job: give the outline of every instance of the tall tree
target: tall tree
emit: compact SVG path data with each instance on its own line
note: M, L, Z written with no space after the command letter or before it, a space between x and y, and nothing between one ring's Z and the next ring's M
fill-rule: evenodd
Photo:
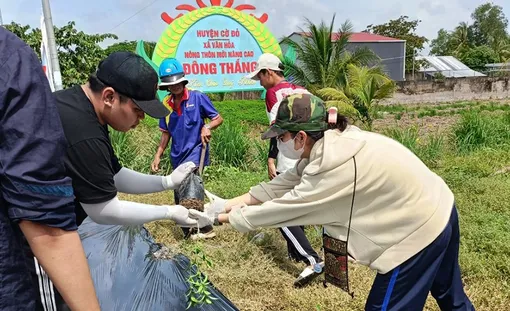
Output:
M409 20L409 16L400 16L399 18L380 25L368 25L365 31L372 33L404 40L406 40L406 59L405 66L406 72L410 72L413 67L413 57L414 51L417 53L424 49L424 44L428 42L427 38L423 36L419 36L416 32L418 26L421 20ZM420 62L415 61L415 67L419 68Z
M450 33L443 29L440 30L436 39L432 40L431 45L431 55L452 55L458 58L465 63L480 68L480 62L494 60L497 62L504 62L510 60L510 37L507 30L508 25L508 21L500 6L494 5L491 3L486 3L477 7L471 15L472 20L472 24L462 22Z
M114 52L121 51L127 51L135 53L136 51L137 41L124 41L122 42L118 42L111 45L106 48L106 54L108 55ZM156 45L156 42L144 42L144 45L146 53L149 57L152 57L153 52Z
M507 29L508 25L508 20L505 15L501 6L495 5L491 3L486 3L477 7L471 16L473 20L473 24L472 27L474 35L474 41L477 46L486 45L490 46L494 48L500 40L506 40L508 37Z
M108 38L117 39L117 36L109 33L105 34L87 34L76 29L74 21L70 21L65 25L61 27L54 26L54 31L62 77L64 87L68 87L76 84L80 84L85 82L90 74L94 72L99 62L107 55L105 50L98 45ZM38 28L31 29L28 25L23 26L13 22L5 27L17 35L31 47L40 56L41 30Z
M316 25L307 19L305 29L300 30L309 35L302 41L298 43L288 38L284 39L283 43L288 45L293 48L296 53L296 62L287 58L283 59L286 69L286 76L291 77L292 81L297 84L302 85L313 91L319 89L328 87L337 88L342 88L346 85L347 77L347 66L351 64L359 66L373 64L378 61L378 57L370 50L366 48L361 48L351 52L347 48L348 42L352 32L352 24L348 21L341 26L337 33L334 32L334 28L335 15L328 25L322 20L320 24Z
M463 54L472 47L472 40L470 40L473 36L472 32L469 25L465 22L461 22L455 29L451 36L452 42L452 48L454 48L454 54L459 55Z
M452 42L452 36L448 31L443 28L441 28L438 32L437 37L431 41L430 48L431 46L430 55L437 55L441 56L446 55L450 55L452 50L454 50Z

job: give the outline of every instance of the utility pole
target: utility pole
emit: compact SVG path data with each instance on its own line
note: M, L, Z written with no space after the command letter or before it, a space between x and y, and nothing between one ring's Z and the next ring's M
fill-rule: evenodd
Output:
M49 53L50 58L51 66L53 70L53 76L55 91L61 90L63 88L58 56L55 39L53 25L49 0L42 0L43 14L45 23L46 31L48 37Z
M1 8L0 9L0 26L3 26L3 22Z
M412 66L412 78L414 82L415 79L415 50L413 47L413 51Z

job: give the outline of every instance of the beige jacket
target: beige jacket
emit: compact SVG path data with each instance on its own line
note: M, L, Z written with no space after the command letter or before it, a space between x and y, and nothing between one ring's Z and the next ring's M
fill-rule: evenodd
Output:
M348 249L349 253L358 262L384 274L396 267L429 245L443 230L449 220L454 202L454 195L442 179L428 168L410 151L398 142L379 134L363 131L351 125L342 133L335 130L326 131L324 138L316 142L310 154L310 159L302 159L294 167L270 181L251 188L250 193L253 197L264 203L259 206L250 206L230 212L229 220L232 226L242 232L252 231L258 227L281 227L303 225L323 225L328 235L345 241L353 192L354 178L354 155L356 160L357 178L355 198Z

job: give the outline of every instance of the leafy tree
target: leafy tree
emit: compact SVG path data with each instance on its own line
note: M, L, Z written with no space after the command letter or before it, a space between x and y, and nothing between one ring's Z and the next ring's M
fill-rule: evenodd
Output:
M408 20L409 16L400 16L399 18L380 25L368 25L365 31L372 33L404 40L406 40L406 59L405 66L406 72L411 72L413 65L413 60L414 50L417 53L424 49L424 44L429 41L426 37L417 35L416 30L421 20ZM415 67L419 69L421 62L415 60Z
M494 48L499 40L506 40L508 37L507 29L508 25L508 21L501 6L495 5L491 3L486 3L477 7L471 16L473 20L472 30L473 29L475 45L480 46L485 44Z
M448 31L443 28L442 28L438 31L437 38L432 40L430 46L431 47L430 54L433 55L437 55L441 56L450 55L452 50L454 50L452 42L452 36Z
M480 71L484 71L486 69L485 66L486 64L498 62L499 58L493 49L488 46L478 46L467 51L460 60L469 67L474 70Z
M69 24L59 27L54 26L54 31L62 77L63 86L67 87L85 82L90 74L94 72L100 61L107 56L106 51L98 45L106 39L118 39L116 35L112 34L87 34L76 29L74 20L67 23ZM31 47L40 56L41 30L38 28L31 29L28 25L23 26L13 22L5 27L17 35Z
M115 43L106 48L106 54L108 55L114 52L121 51L127 51L131 52L136 53L136 51L137 41L125 41L121 42ZM151 57L153 53L154 49L156 45L156 42L144 42L144 44L145 50L148 56Z
M302 42L297 43L288 38L284 39L282 43L286 44L294 50L296 54L296 61L292 60L287 57L283 59L286 69L285 75L293 82L306 87L311 91L323 88L329 87L342 89L346 85L347 77L347 66L350 64L361 66L376 63L379 58L370 50L366 48L361 48L351 52L347 48L348 43L352 30L352 24L348 21L343 24L336 34L333 30L335 18L334 15L328 26L323 20L319 25L313 24L310 20L306 19L306 25L305 30L301 29L302 32L309 33L309 37L305 38Z
M40 57L41 32L38 28L33 29L28 25L24 25L18 24L14 22L9 23L11 24L4 25L5 28L13 33L30 46L36 53Z

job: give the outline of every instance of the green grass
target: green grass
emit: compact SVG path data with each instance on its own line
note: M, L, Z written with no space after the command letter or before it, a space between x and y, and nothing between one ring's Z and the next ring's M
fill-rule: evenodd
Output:
M507 310L510 300L510 211L507 201L510 196L510 169L504 169L510 167L510 113L491 104L464 102L413 109L405 106L393 106L394 114L412 114L416 116L425 111L435 111L436 117L446 116L459 108L460 120L447 132L429 132L424 135L417 125L387 128L383 133L401 142L416 154L448 183L455 195L458 208L461 234L460 261L466 291L478 311ZM215 229L217 236L213 241L202 242L203 250L214 264L213 268L204 268L212 283L242 310L319 310L356 310L362 310L375 274L363 266L351 265L349 270L352 289L356 292L354 299L332 286L324 288L320 277L304 290L293 289L292 282L304 266L291 263L286 256L286 244L276 229L265 229L247 234L238 233L226 224ZM267 141L262 142L258 137L260 130L268 126L264 103L260 101L226 102L215 103L225 119L225 124L212 134L212 166L205 168L204 182L208 190L224 198L230 198L246 192L254 185L267 179L266 164ZM137 169L148 168L160 137L156 121L146 118L139 128L125 135L114 136L115 151L122 155L122 161L129 167ZM193 255L188 243L183 241L181 231L168 221L159 221L146 225L159 243L170 244L189 256ZM121 195L125 199L154 204L171 204L173 199L171 191L141 196ZM321 241L315 226L308 226L306 232L314 248L319 251ZM433 299L429 298L425 310L439 310ZM257 241L252 240L257 233L263 233L263 237Z
M510 106L508 103L492 102L480 102L469 101L465 102L461 102L433 105L390 105L378 106L378 112L395 115L395 119L400 120L404 114L410 114L415 115L419 118L438 116L448 116L462 113L467 110L479 112L490 111L510 111Z
M486 147L498 147L508 145L510 142L510 113L508 112L495 116L493 115L483 114L478 111L467 111L463 113L459 123L455 125L453 129L454 141L458 151L463 152L470 151Z

